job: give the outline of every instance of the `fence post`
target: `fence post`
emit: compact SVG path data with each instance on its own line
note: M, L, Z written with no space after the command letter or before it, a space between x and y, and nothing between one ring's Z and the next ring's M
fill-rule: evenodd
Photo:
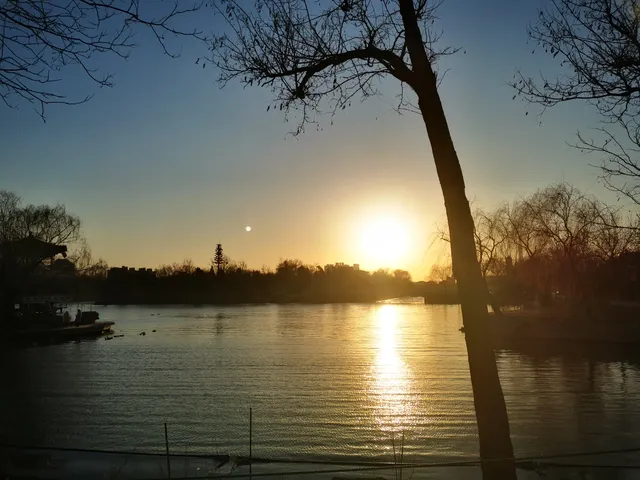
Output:
M249 476L250 480L251 480L252 476L252 409L250 406L249 417Z
M168 478L171 479L170 460L169 446L168 439L167 423L165 421L164 426L165 438L166 452L167 470L168 474Z

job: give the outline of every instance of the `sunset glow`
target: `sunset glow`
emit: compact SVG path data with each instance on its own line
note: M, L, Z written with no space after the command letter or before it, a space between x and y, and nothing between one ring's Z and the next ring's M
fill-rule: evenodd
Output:
M384 216L386 217L375 218L365 223L360 234L360 246L362 250L363 261L370 265L381 267L386 267L397 266L405 260L409 251L410 241L409 233L406 225L400 220L391 216Z
M373 382L370 391L371 398L374 399L376 419L382 430L396 431L399 426L406 422L413 412L414 406L410 399L411 389L411 381L408 367L401 357L398 335L398 310L391 305L384 305L377 310L374 321L374 327L376 331L376 344L377 354L372 369Z

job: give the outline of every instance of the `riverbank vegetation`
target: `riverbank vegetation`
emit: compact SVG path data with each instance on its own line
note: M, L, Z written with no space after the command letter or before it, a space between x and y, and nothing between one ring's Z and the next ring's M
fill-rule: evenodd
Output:
M638 216L627 209L610 205L565 183L546 187L512 202L503 204L492 210L477 209L474 213L476 249L482 272L491 289L506 301L520 303L536 299L544 303L552 296L560 296L577 303L609 299L638 299L637 273L640 266L640 222ZM438 264L431 275L446 281L450 267ZM439 235L445 242L449 238L444 227Z
M485 270L496 275L509 275L525 290L544 297L556 293L579 303L596 299L623 299L634 300L638 298L637 274L640 263L640 223L637 215L626 209L609 205L566 184L558 184L540 190L509 205L504 205L480 218L478 231L479 258Z

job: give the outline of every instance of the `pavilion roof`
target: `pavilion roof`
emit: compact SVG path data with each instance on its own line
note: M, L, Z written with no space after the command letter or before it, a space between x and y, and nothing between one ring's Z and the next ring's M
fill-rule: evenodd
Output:
M43 259L56 256L60 254L66 257L67 249L67 245L58 245L40 240L31 235L24 238L6 243L0 246L3 252L16 257L28 259Z

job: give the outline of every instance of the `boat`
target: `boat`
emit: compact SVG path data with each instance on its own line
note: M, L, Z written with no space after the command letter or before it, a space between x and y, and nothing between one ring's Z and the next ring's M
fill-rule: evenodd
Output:
M55 297L40 298L36 297L26 298L15 306L14 316L8 330L8 339L17 343L27 342L32 343L52 343L86 337L96 337L110 332L115 322L107 321L100 321L98 312L91 310L85 311L78 309L73 319L68 309L68 300Z

